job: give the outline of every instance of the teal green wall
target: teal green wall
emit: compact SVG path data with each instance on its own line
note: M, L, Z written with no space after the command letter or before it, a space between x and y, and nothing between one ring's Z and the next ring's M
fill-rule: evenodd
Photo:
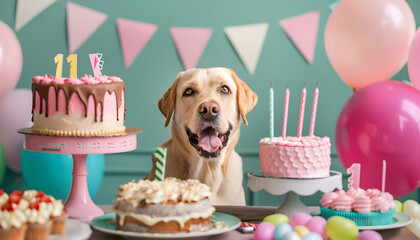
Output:
M287 84L291 92L288 128L288 135L296 135L301 91L305 81L308 89L308 102L303 132L305 136L309 129L310 108L316 81L319 81L320 93L315 134L322 136L329 136L333 142L332 153L333 169L342 171L341 164L337 158L334 143L334 132L335 124L341 108L353 92L342 82L329 63L325 53L323 35L326 22L330 13L328 6L334 0L290 0L286 1L272 0L257 1L253 0L215 0L211 1L189 0L126 0L122 1L100 0L92 0L86 1L76 0L72 2L109 14L108 19L77 51L78 57L78 74L91 73L88 53L100 52L104 54L104 74L120 76L126 83L127 126L142 128L144 132L138 135L138 149L132 152L107 156L105 177L95 201L100 204L111 204L119 185L134 179L142 178L151 168L150 157L156 146L170 138L170 128L164 128L164 119L157 107L157 102L183 68L169 31L171 26L190 27L212 27L214 31L197 67L207 67L220 66L232 68L259 96L259 101L254 109L247 117L249 126L242 126L240 141L236 149L244 160L244 173L259 170L258 149L258 140L268 135L268 89L271 80L274 84L275 94L275 113L276 125L275 134L280 136L284 92ZM29 88L32 76L54 73L55 69L53 58L58 53L67 54L66 1L60 0L16 33L22 47L24 59L23 71L17 88ZM222 30L227 26L250 24L268 22L270 25L255 74L250 76ZM293 45L278 24L278 20L314 10L320 10L320 21L314 63L308 64ZM159 29L130 68L125 69L119 44L117 29L115 21L118 17L157 24ZM271 196L265 192L253 193L247 191L247 204L262 205L278 205L281 201L281 197ZM0 20L14 27L16 0L0 0ZM9 171L3 186L7 188L24 188L20 177ZM416 0L407 0L416 16L420 16L420 2ZM392 79L403 80L408 79L406 66ZM320 193L303 200L308 204L316 204L320 197ZM64 64L63 75L68 75L68 68ZM418 198L416 193L406 197Z

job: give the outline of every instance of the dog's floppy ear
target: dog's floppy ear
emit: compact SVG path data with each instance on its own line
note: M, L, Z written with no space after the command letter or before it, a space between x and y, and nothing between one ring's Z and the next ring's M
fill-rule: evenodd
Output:
M158 107L161 112L166 118L165 127L167 127L170 121L173 111L175 107L176 99L176 92L178 83L181 76L181 72L177 77L173 84L165 93L158 103Z
M258 99L257 94L250 89L247 84L240 79L233 70L232 71L231 69L233 81L234 80L237 87L237 104L241 115L246 126L248 124L246 117L246 114L250 112L256 104Z

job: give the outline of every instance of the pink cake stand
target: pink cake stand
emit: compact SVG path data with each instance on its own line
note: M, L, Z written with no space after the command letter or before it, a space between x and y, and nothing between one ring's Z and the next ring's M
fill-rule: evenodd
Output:
M95 154L118 153L135 150L137 146L137 134L143 131L137 128L127 127L125 133L100 137L75 137L53 136L43 135L32 132L30 128L21 129L17 132L24 134L24 149L30 151L61 154L72 154L73 160L72 184L70 192L64 204L70 218L85 221L89 221L96 217L104 214L103 210L94 204L89 194L87 183L87 167L86 162L88 154Z

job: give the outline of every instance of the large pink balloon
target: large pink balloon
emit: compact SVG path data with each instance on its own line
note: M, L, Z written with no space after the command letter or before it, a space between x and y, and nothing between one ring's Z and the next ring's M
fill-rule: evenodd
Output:
M349 167L354 163L361 163L361 170L360 187L365 188L376 188L381 189L382 161L386 160L387 166L385 190L397 197L405 195L416 189L420 183L420 91L409 85L392 80L372 84L358 91L347 101L340 114L336 126L335 139L338 156L345 168Z
M329 60L332 66L344 82L351 87L358 88L364 87L372 83L388 79L398 72L406 63L410 45L415 33L416 27L414 16L409 6L405 0L342 0L331 14L326 24L324 40L326 52Z
M407 67L410 79L414 86L418 89L420 89L420 29L419 29L416 34L413 40L411 45L407 63Z
M0 82L0 99L2 98L13 89L14 89L20 77L22 69L22 52L21 47L19 41L14 32L8 25L1 21L0 22L0 71L1 75Z
M3 146L6 159L6 165L12 170L19 173L21 172L21 165L20 163L23 146L23 136L16 131L20 129L31 126L32 94L31 90L27 89L15 89L0 100L0 141Z

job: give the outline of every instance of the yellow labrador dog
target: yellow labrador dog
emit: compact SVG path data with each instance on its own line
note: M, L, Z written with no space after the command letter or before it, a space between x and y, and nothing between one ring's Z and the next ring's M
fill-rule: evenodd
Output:
M173 84L159 101L158 107L166 119L165 128L169 123L173 113L171 133L172 138L159 146L167 148L167 159L165 173L166 177L172 176L181 179L197 179L209 186L213 194L213 204L220 205L245 205L245 197L242 185L243 174L241 157L235 152L234 147L237 145L240 133L240 115L247 126L246 114L252 110L257 101L257 96L231 69L223 68L210 68L206 69L191 69L179 74ZM156 162L153 157L153 167L146 179L154 179Z

